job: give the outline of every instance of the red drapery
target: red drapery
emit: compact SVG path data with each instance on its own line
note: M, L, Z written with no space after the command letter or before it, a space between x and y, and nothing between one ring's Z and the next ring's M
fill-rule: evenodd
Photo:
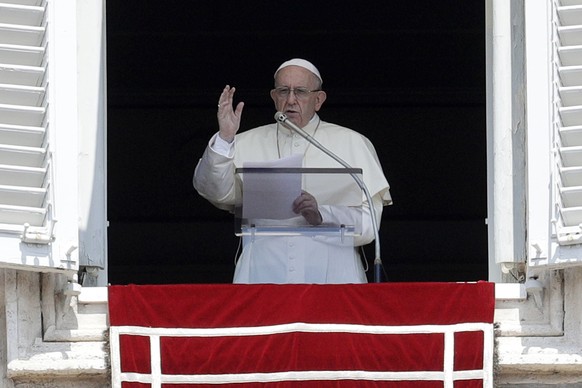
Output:
M350 285L209 285L110 286L109 293L113 385L124 388L226 387L391 387L440 387L463 388L492 386L494 286L491 282L473 283L393 283Z

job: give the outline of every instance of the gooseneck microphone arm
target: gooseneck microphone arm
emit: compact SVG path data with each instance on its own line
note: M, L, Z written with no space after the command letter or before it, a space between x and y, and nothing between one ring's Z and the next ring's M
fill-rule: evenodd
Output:
M378 223L371 195L367 187L361 178L355 174L350 174L365 195L369 204L371 220L375 238L374 278L374 282L378 283L381 282L382 262L380 252L380 241L378 227ZM297 133L304 138L310 143L336 161L344 167L348 169L353 168L349 164L325 147L305 131L290 121L286 115L281 112L277 112L274 117L276 121L291 130Z

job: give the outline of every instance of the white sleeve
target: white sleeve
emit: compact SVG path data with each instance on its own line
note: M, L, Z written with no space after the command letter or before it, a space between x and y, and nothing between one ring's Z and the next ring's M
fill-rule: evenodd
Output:
M234 174L234 147L231 143L226 155L221 152L225 152L224 145L219 142L230 144L221 139L216 139L219 137L216 133L210 141L195 169L193 180L194 187L200 195L208 200L216 206L222 209L232 211L237 195Z
M214 151L223 156L232 157L234 152L234 140L230 143L223 139L216 133L211 139L209 143L210 148Z
M361 209L352 207L342 206L323 205L318 208L321 214L323 223L339 224L358 224L358 218L361 218L361 226L362 230L360 236L355 237L354 242L355 246L365 245L375 240L375 232L372 223L372 219L367 201L362 203ZM383 206L383 200L379 195L375 195L372 199L374 204L374 208L376 215L376 219L378 223L377 227L379 230Z

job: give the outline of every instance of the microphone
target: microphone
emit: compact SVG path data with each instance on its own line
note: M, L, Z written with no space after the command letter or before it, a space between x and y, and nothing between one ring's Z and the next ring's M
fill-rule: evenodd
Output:
M367 199L369 205L372 224L374 232L375 240L374 278L374 282L378 283L381 282L381 278L382 262L380 252L380 241L378 227L378 222L376 218L376 214L374 209L371 195L367 187L361 178L355 174L350 174L360 188L364 193ZM352 168L349 164L325 147L314 138L301 128L291 122L285 114L277 111L274 117L276 121L291 130L297 133L304 138L310 143L336 161L344 167L349 169Z

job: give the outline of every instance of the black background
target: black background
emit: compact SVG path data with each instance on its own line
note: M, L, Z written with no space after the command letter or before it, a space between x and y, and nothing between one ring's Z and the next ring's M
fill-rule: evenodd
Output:
M236 247L232 216L213 207L196 193L191 184L193 170L210 137L216 130L216 100L225 84L237 86L236 100L245 102L241 131L273 121L274 107L268 93L272 86L274 70L284 61L297 56L312 61L321 71L328 98L320 113L321 119L350 127L366 135L374 143L389 182L395 205L385 208L381 228L382 257L389 281L466 281L487 280L485 62L485 9L482 0L344 2L330 1L295 1L291 3L259 1L187 1L167 0L163 2L123 1L107 2L108 153L109 282L113 284L226 283L232 280ZM369 261L373 258L373 245L366 247Z

